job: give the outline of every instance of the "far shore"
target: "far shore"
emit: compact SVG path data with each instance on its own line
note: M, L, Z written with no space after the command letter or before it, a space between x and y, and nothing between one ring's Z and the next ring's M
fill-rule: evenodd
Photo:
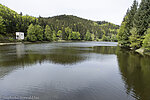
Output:
M0 47L2 45L22 44L23 42L24 44L28 44L28 43L55 43L55 42L58 42L59 43L59 42L62 42L63 43L63 42L86 42L86 40L58 40L58 41L35 41L35 42L30 42L30 41L6 41L6 42L2 42L0 41ZM97 41L97 42L114 42L114 41ZM96 41L96 40L95 40Z
M15 41L10 42L6 41L8 42L0 42L0 46L5 45L11 45L16 44L20 44L25 43L23 44L34 43L48 43L61 42L85 42L85 40L78 41L76 40L59 40L57 41L37 41L33 42L25 41L21 41L17 42L19 41L13 42Z
M25 41L19 41L13 42L15 41L10 42L6 41L8 42L0 42L0 46L7 45L11 45L20 44L24 44L37 43L57 43L62 42L60 43L71 42L87 42L84 40L79 40L81 41L73 40L59 40L57 41L50 41L52 42L48 41L37 41L33 42ZM150 51L145 49L146 48L139 48L141 49L133 50L136 52L140 54L141 55L146 55L150 56ZM110 41L104 41L107 42L112 42ZM105 42L103 41L98 41L101 42ZM122 47L119 45L118 45L118 46Z
M17 44L21 44L23 42L6 42L8 43L3 42L5 43L0 43L0 47L2 45L6 45Z

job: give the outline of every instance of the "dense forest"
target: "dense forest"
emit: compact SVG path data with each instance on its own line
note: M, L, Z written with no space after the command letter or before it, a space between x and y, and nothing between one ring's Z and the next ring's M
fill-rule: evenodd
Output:
M144 48L147 50L150 50L150 0L142 0L140 4L138 6L138 2L135 0L134 0L133 5L128 9L126 14L120 27L120 29L117 36L118 37L118 41L121 46L123 47L135 49Z
M95 40L100 41L98 40L109 41L117 41L117 34L119 29L119 25L116 25L112 23L104 21L93 21L77 17L78 16L68 15L63 15L51 17L47 17L47 18L39 16L40 17L34 17L27 15L23 15L22 13L18 14L18 13L5 6L1 4L0 5L0 41L11 40L15 39L15 32L24 32L25 34L25 40L30 41L48 41L67 40L84 40L91 41Z

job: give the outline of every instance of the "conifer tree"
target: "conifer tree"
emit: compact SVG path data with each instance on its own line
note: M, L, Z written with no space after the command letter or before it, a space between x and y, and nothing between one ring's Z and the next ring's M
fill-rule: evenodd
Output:
M129 47L130 46L129 37L129 29L127 27L127 23L128 15L126 15L123 22L122 23L119 30L118 35L117 33L118 43L123 47Z
M57 33L57 35L60 41L61 39L62 41L62 31L60 29Z
M132 35L130 31L133 27L133 20L135 15L137 11L137 8L138 4L136 0L134 0L133 4L130 9L128 9L125 17L124 18L119 31L117 36L118 38L118 40L119 44L120 44L124 47L130 47L130 43L131 43L129 39L130 36Z
M57 32L53 30L52 40L55 41L57 40L56 33Z
M140 41L140 44L136 45L136 48L140 48L142 46L145 34L144 34L148 28L149 23L150 11L150 0L142 0L140 5L138 9L136 15L135 13L133 24L133 28L136 28L137 32L136 31L137 35L134 35L137 41L141 40ZM132 47L132 44L131 45Z
M47 41L52 41L52 37L53 33L49 25L46 25L44 35L44 39Z
M133 20L134 20L134 17L137 11L138 4L136 0L134 0L133 4L132 5L128 14L127 26L130 31L133 28ZM131 34L128 34L131 35ZM129 33L130 33L130 32Z
M93 34L91 34L91 40L94 41L95 39L95 35Z
M91 39L91 34L89 30L88 29L85 36L85 40L90 41Z
M146 34L145 38L143 42L143 47L149 50L150 50L150 28L148 28L146 32Z
M138 9L136 15L135 13L134 22L134 26L137 30L137 32L141 37L147 29L148 27L149 21L148 21L150 14L150 0L142 0L139 8Z
M65 30L66 40L70 40L70 37L72 33L72 29L71 29L69 27L65 28Z
M42 41L43 39L43 29L40 25L36 25L34 26L35 28L35 33L38 41Z
M0 16L0 34L4 34L6 30L5 27L3 18Z
M33 25L34 24L30 24L28 28L27 33L26 40L30 41L34 42L32 41L37 41L37 37L35 35L35 29Z

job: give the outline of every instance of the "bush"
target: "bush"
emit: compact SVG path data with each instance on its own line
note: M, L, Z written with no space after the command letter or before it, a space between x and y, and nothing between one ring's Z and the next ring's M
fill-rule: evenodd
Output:
M143 45L142 46L147 49L150 50L150 28L149 28L146 33L147 33L143 42Z
M101 40L104 41L110 41L110 39L111 41L110 36L105 36L105 35L104 33Z
M130 44L131 42L130 47L132 47L133 49L137 49L140 48L141 41L141 37L138 35L137 30L136 28L132 28L130 32L131 32L131 36L129 38Z
M42 41L43 39L43 28L39 25L35 25L31 24L28 28L27 33L27 40L29 41L33 41L31 42L36 41L39 40L37 41Z
M11 42L15 40L14 38L10 37L9 36L9 41L11 41Z
M0 41L3 41L4 39L3 35L0 34Z
M118 42L117 41L117 36L113 34L112 33L111 40L112 41Z

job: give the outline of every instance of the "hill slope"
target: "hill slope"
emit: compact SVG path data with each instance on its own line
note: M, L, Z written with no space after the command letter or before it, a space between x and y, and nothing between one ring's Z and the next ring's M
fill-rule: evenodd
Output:
M29 16L27 15L23 16L22 13L18 14L18 13L5 6L1 4L0 5L0 35L3 36L1 35L5 36L14 35L15 32L17 31L21 31L26 33L29 25L32 23L37 24L37 20L39 20L35 17Z
M101 39L104 33L107 36L111 36L113 34L117 35L117 30L119 29L119 25L116 25L108 22L102 21L95 22L95 21L84 19L76 16L70 15L59 15L61 16L57 16L45 18L40 18L39 16L39 23L40 21L41 25L45 25L47 24L51 26L55 31L56 29L56 31L65 29L67 27L71 28L72 30L80 33L81 35L81 39L83 39L88 29L90 32L91 33L95 34L96 37L100 39L100 37Z
M49 25L51 30L57 35L58 31L60 30L62 31L62 35L66 35L66 31L65 30L66 28L71 29L71 32L79 32L80 36L80 39L85 39L86 33L90 33L95 39L99 39L110 40L112 36L113 38L116 37L117 32L119 28L119 26L108 22L102 21L93 21L77 17L78 16L68 15L63 15L51 17L47 17L47 18L38 16L38 18L26 15L24 17L21 12L19 15L18 13L5 6L1 4L0 5L0 39L2 39L2 37L15 36L15 32L18 31L24 32L26 37L27 35L27 30L30 24L37 25L39 25L43 28L41 29L45 30L46 25ZM42 32L44 33L46 31L44 31ZM42 35L44 38L44 34ZM65 39L67 38L63 38L61 39Z

